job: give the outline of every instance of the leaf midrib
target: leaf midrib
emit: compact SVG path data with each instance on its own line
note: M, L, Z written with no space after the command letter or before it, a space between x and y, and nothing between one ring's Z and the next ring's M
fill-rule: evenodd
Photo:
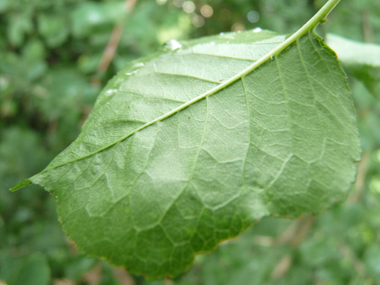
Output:
M56 168L87 158L103 151L123 141L129 137L142 130L179 112L201 100L218 92L247 75L269 60L276 56L307 33L311 31L317 36L315 32L317 26L341 0L329 0L310 20L291 36L259 59L238 73L206 92L192 99L178 107L149 122L148 122L112 143L84 156L74 159L44 170L41 173L47 172Z

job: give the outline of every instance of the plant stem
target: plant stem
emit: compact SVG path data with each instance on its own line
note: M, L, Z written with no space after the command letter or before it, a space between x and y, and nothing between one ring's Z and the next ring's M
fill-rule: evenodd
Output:
M341 0L329 0L313 17L296 32L282 43L258 60L248 67L237 74L233 77L207 92L197 97L176 109L182 108L181 110L189 105L215 93L226 87L232 83L245 76L254 70L265 62L269 60L280 53L289 46L300 38L309 31L316 28L321 21L325 20L328 15L332 10ZM173 110L173 113L180 111Z
M234 76L208 91L196 97L175 109L159 117L152 121L147 123L121 139L116 142L116 143L121 141L132 135L136 132L149 126L157 122L167 118L182 110L195 103L205 98L214 94L235 82L236 81L247 75L260 66L280 53L289 46L300 38L309 31L316 28L316 27L321 21L325 20L327 16L332 10L341 0L329 0L314 16L295 33L268 53L252 64Z
M295 33L284 42L290 41L293 42L298 39L302 36L308 31L316 28L319 23L321 22L325 22L328 15L340 1L341 0L329 0L309 21L305 24Z
M127 16L131 14L136 4L137 0L126 0L125 7L126 5L125 16L121 21L115 25L113 29L108 43L105 49L97 69L98 73L98 77L95 80L96 85L100 85L100 80L103 75L107 70L115 55L123 32L123 28L127 20Z

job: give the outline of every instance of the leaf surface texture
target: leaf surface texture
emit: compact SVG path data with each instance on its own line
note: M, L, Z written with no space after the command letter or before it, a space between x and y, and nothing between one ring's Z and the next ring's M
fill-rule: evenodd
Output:
M256 32L248 31L241 33L230 33L172 45L154 55L131 63L110 81L99 97L78 139L52 161L43 172L29 179L43 186L57 198L59 216L64 229L81 250L93 256L103 257L115 264L126 267L131 273L145 275L150 278L162 278L166 275L176 276L190 266L196 253L209 251L224 240L233 237L264 216L293 217L309 213L318 213L321 209L345 198L356 173L355 161L361 157L354 108L347 82L332 50L328 48L314 32L310 31L283 50L250 71L250 67L285 41L286 36L267 31ZM232 79L243 70L249 70L237 79Z

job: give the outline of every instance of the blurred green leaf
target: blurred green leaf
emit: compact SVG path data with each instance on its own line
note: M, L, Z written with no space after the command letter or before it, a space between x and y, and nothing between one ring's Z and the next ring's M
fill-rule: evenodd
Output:
M101 26L105 24L113 24L110 27L119 22L126 16L126 9L125 2L121 1L115 2L105 2L103 3L86 1L86 2L80 4L72 13L72 22L73 34L77 37L82 38L80 37L91 36L91 34L96 28Z
M80 257L78 257L70 262L70 264L66 267L65 276L70 279L73 280L78 280L87 272L96 266L98 262L97 261L96 259L84 259Z
M365 83L367 87L372 93L375 96L380 99L380 45L356 42L330 33L327 37L327 42L337 53L340 59L352 74Z
M369 267L368 268L374 275L379 276L379 280L380 278L380 245L378 244L373 244L367 248L365 253L364 260L365 264Z
M24 284L33 285L46 285L50 284L50 269L47 260L45 256L39 253L35 253L29 256L16 258L11 260L9 259L3 263L0 272L0 278L6 281L8 285L26 285Z
M60 45L67 39L69 32L69 22L64 18L64 14L56 13L58 14L40 14L38 18L38 26L39 32L44 38L48 46L52 47L56 47Z
M8 32L9 42L13 45L17 47L21 46L23 43L26 35L33 31L33 25L30 13L26 9L24 13L15 14L11 14L9 20L10 24L8 27Z

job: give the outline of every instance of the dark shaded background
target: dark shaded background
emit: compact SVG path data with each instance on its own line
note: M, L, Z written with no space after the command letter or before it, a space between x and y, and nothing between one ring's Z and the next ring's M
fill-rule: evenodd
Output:
M176 280L149 282L140 277L134 277L101 261L86 258L76 253L75 247L67 241L56 216L54 200L41 187L31 186L24 190L12 193L7 190L21 180L41 171L49 161L75 139L100 90L113 75L130 60L154 52L168 40L175 38L181 40L228 31L250 29L258 27L284 33L294 32L312 16L325 2L321 0L212 0L208 1L154 0L125 1L119 0L90 1L86 0L0 0L0 280L0 284L40 285L99 284L307 284L380 284L380 94L371 94L361 82L348 74L357 110L363 149L363 159L359 166L358 180L346 202L336 205L316 218L308 217L296 221L265 219L236 239L223 244L214 253L198 257L190 271ZM330 16L328 23L318 29L321 34L330 32L355 40L380 44L380 2L367 0L343 0Z

